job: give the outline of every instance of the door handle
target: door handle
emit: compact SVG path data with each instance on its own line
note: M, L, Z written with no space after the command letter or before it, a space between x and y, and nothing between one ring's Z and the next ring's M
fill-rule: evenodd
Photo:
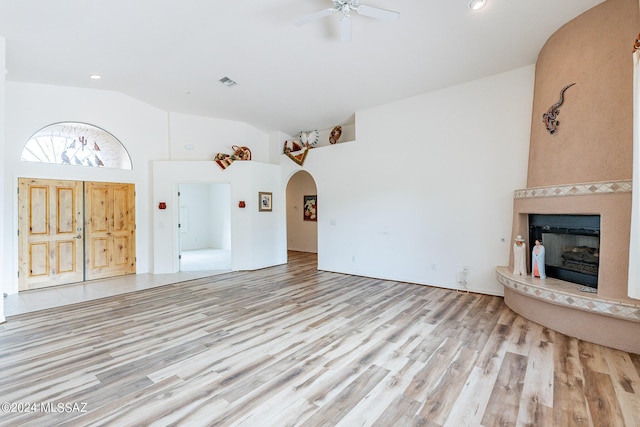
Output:
M80 234L79 234L73 238L77 239L82 239L82 235Z

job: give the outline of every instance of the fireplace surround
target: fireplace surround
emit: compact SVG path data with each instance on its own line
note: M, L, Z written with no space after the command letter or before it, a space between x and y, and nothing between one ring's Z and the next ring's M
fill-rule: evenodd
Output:
M629 339L637 335L640 324L640 301L627 297L628 247L629 243L631 204L631 180L624 180L529 188L515 191L512 235L526 235L528 248L533 246L529 232L532 218L536 215L571 216L584 217L596 217L599 221L599 238L598 283L594 293L580 291L587 286L551 277L544 279L531 277L530 262L531 253L527 254L528 276L513 276L513 253L510 254L510 265L496 268L496 279L504 286L506 303L512 310L533 321L565 334L596 343L640 354L640 340Z

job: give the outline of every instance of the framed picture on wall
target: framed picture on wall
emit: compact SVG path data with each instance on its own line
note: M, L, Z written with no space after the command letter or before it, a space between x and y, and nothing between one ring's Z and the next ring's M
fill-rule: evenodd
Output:
M317 195L304 195L304 215L303 219L306 221L317 221Z
M272 211L272 193L270 192L259 192L259 211L262 212L268 211L268 212Z

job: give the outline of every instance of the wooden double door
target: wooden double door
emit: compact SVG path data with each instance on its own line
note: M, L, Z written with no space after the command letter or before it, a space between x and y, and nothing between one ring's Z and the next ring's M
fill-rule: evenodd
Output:
M19 290L25 290L135 273L136 266L135 249L135 193L133 184L19 178Z

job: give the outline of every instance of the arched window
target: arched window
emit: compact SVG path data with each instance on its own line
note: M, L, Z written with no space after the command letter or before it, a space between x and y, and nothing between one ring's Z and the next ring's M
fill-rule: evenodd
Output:
M63 122L49 125L36 132L26 143L22 152L21 161L75 165L87 167L103 167L107 168L132 169L131 160L125 148L120 141L107 131L89 124L73 122Z

